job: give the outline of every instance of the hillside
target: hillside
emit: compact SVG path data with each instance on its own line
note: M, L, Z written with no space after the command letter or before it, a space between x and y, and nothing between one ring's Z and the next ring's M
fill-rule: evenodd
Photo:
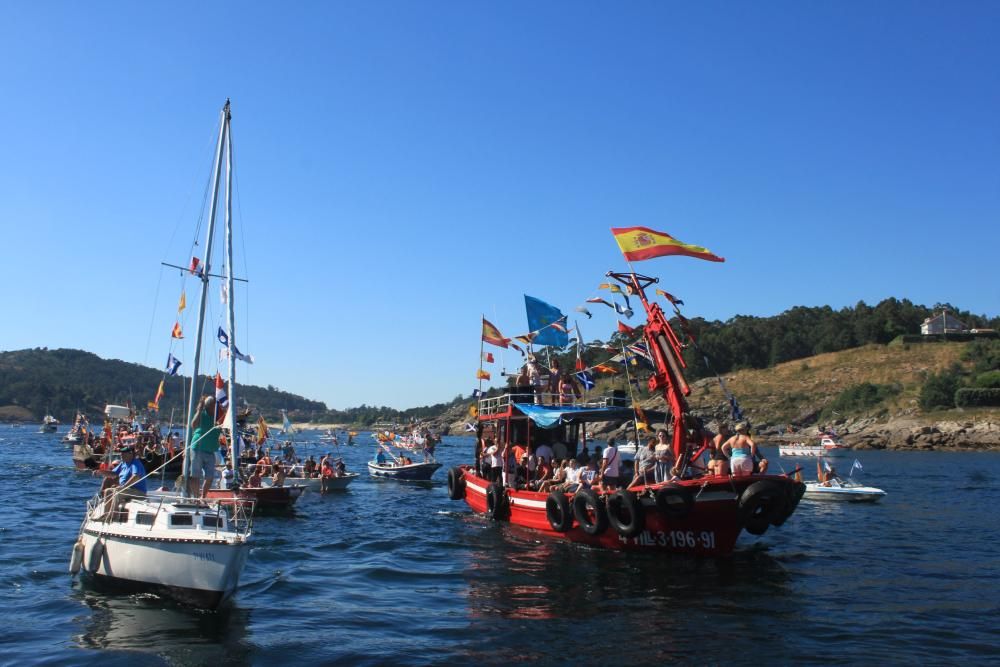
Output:
M957 447L971 449L1000 448L1000 408L957 409L926 411L920 407L920 394L929 375L957 366L968 368L972 365L962 357L969 343L947 342L904 345L869 345L778 364L770 368L742 370L723 374L727 390L734 396L757 431L770 440L781 438L790 429L796 439L817 432L819 426L834 427L852 445L864 447L919 448ZM693 412L708 422L729 418L729 404L716 377L694 381L689 401ZM846 396L867 384L884 389L884 396L876 395L870 404L838 409ZM663 396L649 396L643 376L637 398L644 409L666 411ZM450 411L445 419L456 433L468 419L467 405ZM596 392L627 389L623 376L599 380ZM599 434L618 432L620 425L610 424L593 429Z
M48 412L64 422L71 422L77 409L85 411L91 419L97 418L107 403L125 404L129 403L143 407L151 400L163 375L162 371L137 364L116 360L103 359L94 354L80 350L35 348L0 353L0 419L10 419L38 421ZM294 419L308 420L327 411L326 404L270 387L241 386L239 398L259 408L268 419L280 420L280 409L287 409ZM181 415L184 410L181 377L168 377L165 384L166 395L160 402L161 414L168 415L174 410ZM200 389L211 392L211 379L203 376Z

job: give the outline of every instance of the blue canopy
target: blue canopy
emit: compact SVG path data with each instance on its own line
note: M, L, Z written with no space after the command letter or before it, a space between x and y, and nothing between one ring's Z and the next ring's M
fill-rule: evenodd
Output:
M629 407L559 406L545 406L526 403L514 403L515 407L526 415L537 425L542 428L553 428L561 424L568 423L614 421L622 421L629 420L634 418L633 410Z

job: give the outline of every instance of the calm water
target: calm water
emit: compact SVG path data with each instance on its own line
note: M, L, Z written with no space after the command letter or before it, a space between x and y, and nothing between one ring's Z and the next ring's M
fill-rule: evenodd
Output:
M612 553L561 543L471 515L463 503L449 501L443 482L447 466L467 459L472 440L448 437L439 449L438 483L424 485L368 480L363 465L372 447L343 448L350 468L363 474L345 494L303 497L294 516L261 518L255 523L257 540L234 602L222 612L198 612L149 596L108 596L82 587L66 571L86 499L96 490L98 479L73 471L70 452L56 437L1 425L0 504L0 663L82 664L361 664L580 663L746 662L851 664L866 661L940 663L1000 660L1000 454L859 452L866 483L886 489L888 498L874 506L803 503L785 526L760 538L744 535L733 558L718 561ZM300 451L322 453L326 446L300 447Z

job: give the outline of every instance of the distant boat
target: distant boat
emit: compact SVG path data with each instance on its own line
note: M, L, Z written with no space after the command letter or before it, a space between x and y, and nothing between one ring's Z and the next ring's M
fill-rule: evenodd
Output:
M391 461L387 460L380 461L376 459L367 463L369 474L374 477L411 481L429 481L436 470L443 466L432 458L428 461L407 463L404 459L397 458L391 454L387 447L380 445L381 449L389 455Z
M53 433L57 431L57 428L60 422L51 415L47 414L44 418L38 432L41 433Z
M835 436L828 434L822 434L819 444L793 443L779 445L779 455L787 457L840 457L845 456L850 452L850 448L835 438Z
M877 488L863 485L851 479L833 479L828 482L807 482L804 499L813 500L848 502L877 502L887 495L884 490Z

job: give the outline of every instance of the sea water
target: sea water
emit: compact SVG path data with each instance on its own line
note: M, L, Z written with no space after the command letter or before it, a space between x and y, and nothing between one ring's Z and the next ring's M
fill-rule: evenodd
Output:
M595 664L734 663L983 662L1000 658L1000 453L858 451L862 482L888 491L882 503L863 505L803 501L790 521L758 538L743 534L732 558L712 559L602 551L554 540L472 514L463 502L449 501L444 483L448 466L470 460L473 440L447 436L437 452L444 466L429 484L370 479L364 465L375 449L367 445L340 448L350 470L363 473L344 493L303 495L292 515L257 518L254 545L234 601L218 612L196 611L150 595L110 595L85 587L66 572L87 499L95 492L100 479L73 469L70 449L55 435L1 425L0 446L0 664L132 665L137 664L495 664L522 662ZM319 456L332 447L318 441L319 432L297 435L299 454ZM770 459L790 470L793 463L766 447ZM803 460L809 478L816 462Z

